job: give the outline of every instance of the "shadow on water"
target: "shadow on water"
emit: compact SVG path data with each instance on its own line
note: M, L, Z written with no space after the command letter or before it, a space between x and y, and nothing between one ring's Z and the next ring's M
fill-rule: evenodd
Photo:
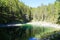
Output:
M29 37L31 37L31 32L32 26L30 25L23 25L19 27L1 27L0 30L0 40L28 40Z
M0 40L29 40L29 38L32 38L32 37L37 37L38 34L41 37L44 39L44 36L45 34L51 34L52 35L53 33L49 33L49 31L55 30L53 28L36 27L35 25L34 27L32 25L29 24L23 24L23 25L18 27L18 26L17 27L4 27L3 28L2 27L0 28ZM45 37L48 37L48 36L45 36ZM43 36L41 36L43 34ZM46 33L44 34L44 33ZM55 33L55 32L54 32ZM56 34L57 35L57 34ZM60 34L59 35L60 35ZM46 39L47 40L47 39Z

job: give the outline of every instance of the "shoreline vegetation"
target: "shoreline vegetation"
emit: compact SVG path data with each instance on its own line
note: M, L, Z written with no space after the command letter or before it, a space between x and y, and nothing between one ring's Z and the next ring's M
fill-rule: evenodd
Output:
M9 1L5 0L0 0L0 23L3 23L1 24L6 23L4 24L9 23L26 23L32 21L32 20L37 21L43 21L50 22L58 24L60 24L60 1L57 0L53 3L55 4L50 4L46 6L47 5L43 5L39 7L35 8L30 7L25 5L24 3L19 1L20 0L7 0Z
M60 38L60 0L57 0L53 3L55 4L50 4L46 6L47 5L43 5L39 7L35 8L30 7L25 5L24 3L19 1L20 0L0 0L0 40L30 40L28 39L32 37L39 38L42 40L59 40ZM10 27L1 27L2 24L11 24L7 26L12 26ZM22 24L21 26L19 25ZM15 26L17 27L14 27Z

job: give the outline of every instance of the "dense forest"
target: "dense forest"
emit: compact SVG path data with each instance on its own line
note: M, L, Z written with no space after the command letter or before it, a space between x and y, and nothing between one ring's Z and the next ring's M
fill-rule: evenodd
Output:
M9 22L14 23L12 22L17 23L15 22L23 23L28 22L32 19L31 18L30 14L31 15L30 7L27 6L23 3L18 0L0 0L0 23L11 23Z
M26 23L31 21L47 21L47 22L57 23L60 24L60 0L57 0L53 4L49 4L49 5L43 5L43 4L40 6L36 8L30 7L24 4L24 3L18 0L0 0L0 24L5 23L6 24L6 23ZM44 28L44 27L38 27L38 25L34 26L33 25L24 24L23 25L18 27L18 26L17 27L12 27L10 28L8 27L6 28L6 27L5 28L2 28L1 26L0 27L1 27L0 29L0 40L28 40L30 37L34 37L38 35L38 36L41 36L41 38L45 38L44 40L46 39L50 39L50 40L59 40L60 39L60 30L59 31L56 31L56 29L55 28ZM50 33L50 30L52 31L52 33ZM53 38L51 38L52 36ZM33 27L35 27L33 28ZM55 30L53 31L53 30ZM47 32L47 31L49 31ZM36 35L36 34L38 34ZM47 34L45 35L45 34ZM37 27L36 26L37 26ZM42 35L41 35L42 34ZM46 38L45 37L46 37Z
M36 8L33 8L32 10L33 20L36 21L45 21L55 23L60 23L60 1L59 0L55 0L57 1L52 4L47 5L43 5L42 3L42 5Z
M42 5L36 8L34 8L27 6L22 2L21 2L18 0L0 0L0 23L11 23L9 22L14 23L12 22L16 23L14 22L25 23L31 21L33 19L35 21L45 21L55 23L60 23L60 1L58 0L54 3L53 4L45 5L42 4Z

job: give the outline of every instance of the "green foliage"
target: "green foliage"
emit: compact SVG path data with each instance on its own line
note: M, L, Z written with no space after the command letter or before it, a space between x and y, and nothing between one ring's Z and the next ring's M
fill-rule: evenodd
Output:
M33 14L33 20L38 21L45 21L55 23L60 23L60 14L59 16L60 10L60 2L57 2L57 0L54 4L50 4L46 6L47 5L43 5L39 7L35 8L33 8L31 9Z
M60 0L55 0L59 2L60 2Z
M18 0L0 0L0 20L1 18L0 23L6 23L20 21L18 22L22 23L30 21L29 17L31 17L28 15L32 15L31 14L30 8L23 3ZM26 16L27 14L28 16Z
M0 20L1 18L0 23L4 23L15 22L25 23L31 21L32 19L36 21L36 20L39 21L46 21L54 23L60 23L60 13L59 15L60 11L60 4L59 0L57 0L54 4L50 4L46 6L47 5L42 5L41 7L33 8L27 6L23 3L18 0L0 0L0 16L1 14L0 18Z

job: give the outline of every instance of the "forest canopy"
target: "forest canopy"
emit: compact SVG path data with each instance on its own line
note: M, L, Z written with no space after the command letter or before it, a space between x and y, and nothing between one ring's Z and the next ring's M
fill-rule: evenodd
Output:
M9 22L16 23L14 22L25 23L33 20L36 21L45 21L55 23L60 23L60 0L57 0L53 3L55 4L50 4L46 6L47 5L43 5L36 8L33 8L26 5L22 2L21 2L18 0L0 0L0 23L11 23Z
M33 8L32 11L33 16L33 20L38 21L45 21L55 23L59 23L60 25L60 0L56 0L53 4L45 5L40 6L36 8Z
M27 6L23 3L18 0L0 0L0 23L4 23L17 22L24 23L22 22L26 23L24 22L29 22L31 19L32 18L28 15L31 15L30 7ZM27 18L26 16L27 14ZM30 17L30 18L29 19L29 17Z

